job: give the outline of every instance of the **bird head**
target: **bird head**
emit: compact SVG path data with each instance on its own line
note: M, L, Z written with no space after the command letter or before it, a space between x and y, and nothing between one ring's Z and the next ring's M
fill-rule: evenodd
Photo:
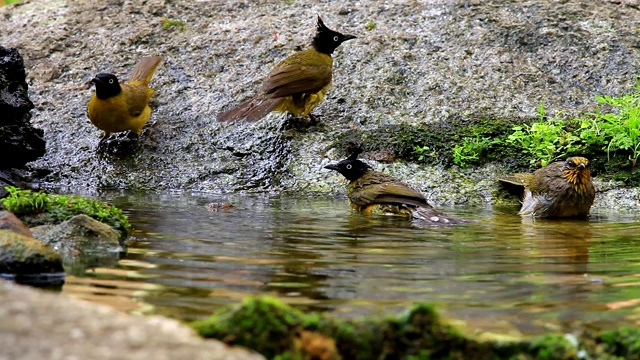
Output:
M330 164L324 167L324 168L337 171L344 176L347 180L352 181L356 180L359 178L371 169L369 165L357 159L357 152L349 157L335 164Z
M312 44L315 49L320 52L331 55L338 46L344 42L356 38L356 36L347 34L343 34L332 30L327 27L322 20L320 16L318 16L317 21L317 31L313 39Z
M581 191L585 189L586 184L591 181L590 166L589 160L583 157L576 156L567 158L563 167L563 176L567 182L573 185L573 186L577 191Z
M96 86L96 96L100 99L106 99L118 95L121 91L121 87L116 76L112 74L108 73L98 73L94 78L89 81Z

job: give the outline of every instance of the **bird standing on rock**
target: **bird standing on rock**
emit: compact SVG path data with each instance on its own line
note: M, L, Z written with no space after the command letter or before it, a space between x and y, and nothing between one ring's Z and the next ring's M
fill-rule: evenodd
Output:
M423 195L405 183L389 175L374 170L367 164L357 159L357 153L337 163L325 166L326 169L335 170L344 176L349 182L347 189L347 196L352 208L366 214L374 214L403 216L435 224L455 224L465 222L464 220L439 213L428 203Z
M592 182L589 167L589 160L583 157L570 157L563 161L554 162L532 173L519 173L499 178L500 181L517 185L524 186L525 192L519 215L538 217L587 217L595 197L595 188Z
M154 92L148 85L158 65L162 61L162 57L145 57L140 60L133 71L128 83L120 84L116 76L109 73L98 73L90 82L96 86L96 91L90 99L87 110L88 116L93 125L104 131L104 135L100 141L100 145L107 139L110 134L129 130L139 135L151 116L151 109L148 105Z
M317 31L311 43L311 48L296 53L281 61L273 68L264 81L259 94L254 98L228 111L221 113L217 116L217 121L237 121L241 120L256 121L262 118L272 111L288 112L295 116L307 117L315 107L319 105L332 84L332 69L333 61L331 55L338 46L348 40L356 38L352 35L341 34L326 27L319 15L317 21Z

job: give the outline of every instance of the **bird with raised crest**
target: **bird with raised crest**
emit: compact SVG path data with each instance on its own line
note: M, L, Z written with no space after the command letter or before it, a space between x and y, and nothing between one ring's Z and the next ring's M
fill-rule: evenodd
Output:
M287 112L295 116L304 118L310 115L311 111L323 101L325 95L332 85L332 72L333 60L331 56L336 49L345 41L356 38L352 35L344 34L329 29L318 15L317 22L317 30L309 49L297 52L281 61L272 69L265 79L257 96L227 111L220 113L217 117L217 121L256 121L262 118L272 111Z

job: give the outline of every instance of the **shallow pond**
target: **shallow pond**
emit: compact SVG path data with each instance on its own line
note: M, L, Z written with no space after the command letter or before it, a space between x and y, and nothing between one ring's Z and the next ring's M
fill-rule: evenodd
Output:
M392 218L372 218L351 212L345 198L231 197L207 194L186 195L181 193L143 196L105 196L106 200L125 209L133 226L132 237L136 241L126 253L89 261L92 265L77 264L71 267L63 292L130 312L165 315L187 321L205 317L222 305L256 294L273 294L301 309L333 312L340 316L352 316L397 313L417 302L435 302L447 318L460 321L473 331L517 335L532 335L550 331L571 331L589 324L607 328L640 322L640 219L634 214L614 214L595 211L590 221L526 221L515 215L517 207L490 208L444 207L443 211L473 220L467 224L449 227L420 227L407 220ZM207 203L229 201L235 205L233 209L213 211L207 208Z

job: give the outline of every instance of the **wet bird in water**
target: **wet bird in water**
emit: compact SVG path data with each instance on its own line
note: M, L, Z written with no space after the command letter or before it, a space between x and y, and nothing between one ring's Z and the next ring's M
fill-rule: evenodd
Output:
M259 94L254 98L228 111L221 113L217 116L217 121L236 121L240 120L257 121L273 111L288 112L294 116L307 117L315 107L319 105L332 85L332 69L333 61L331 55L338 46L348 40L356 38L355 36L343 34L327 28L318 15L317 24L317 31L311 43L311 48L296 53L281 61L273 68L264 81Z
M100 141L100 145L107 139L110 134L129 130L139 135L151 116L151 109L148 105L155 90L149 88L148 84L163 57L145 57L140 60L133 71L131 77L127 83L120 84L116 76L109 73L98 73L90 82L96 86L96 91L90 99L87 110L90 121L98 128L104 131L104 135Z
M532 173L518 173L499 178L500 181L522 186L526 189L519 214L524 216L543 217L586 217L594 201L595 195L595 188L591 181L591 176L589 168L589 160L583 157L570 157L563 161L554 162Z
M337 163L325 166L326 169L335 170L344 176L349 182L347 189L347 196L352 208L366 214L397 215L416 219L435 224L453 224L465 222L464 220L439 213L428 203L423 195L397 179L381 172L373 170L369 165L357 159L357 153Z

